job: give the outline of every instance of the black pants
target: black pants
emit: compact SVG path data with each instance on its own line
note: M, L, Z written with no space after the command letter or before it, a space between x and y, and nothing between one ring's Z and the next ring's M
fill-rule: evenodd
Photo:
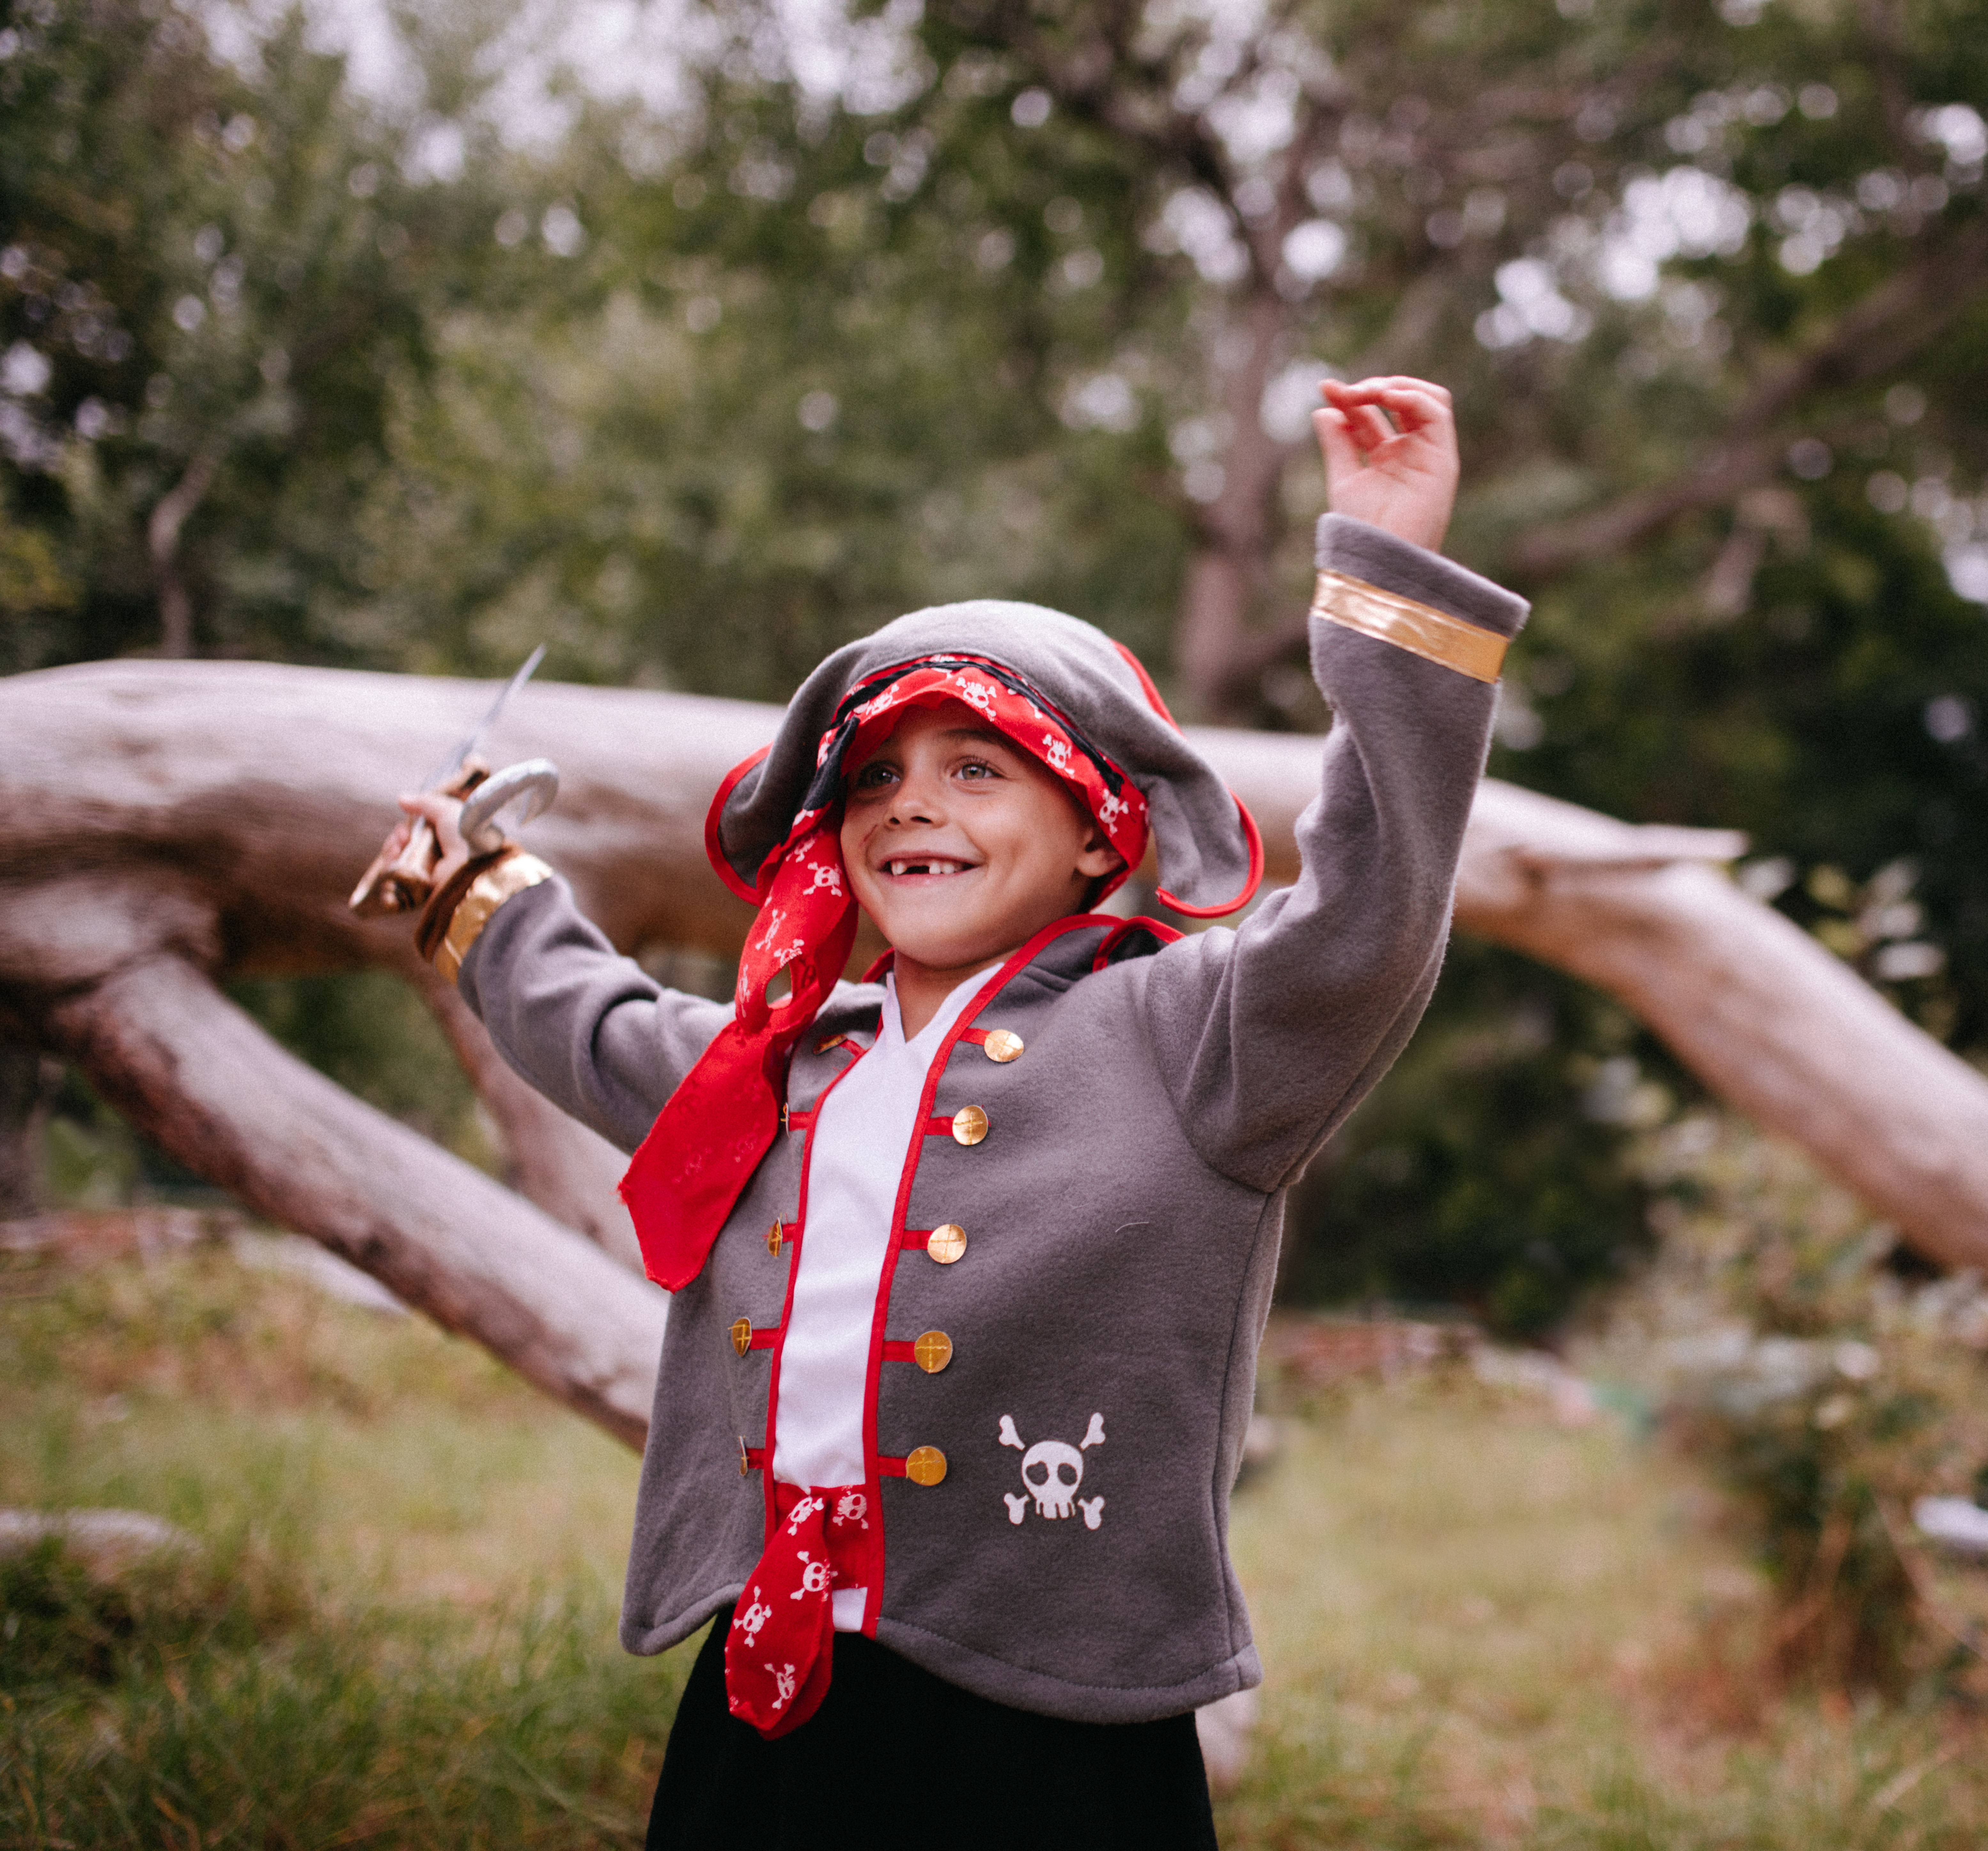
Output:
M872 1851L1216 1851L1212 1810L1193 1715L1120 1726L1072 1722L1009 1707L955 1687L860 1634L837 1633L831 1688L816 1714L789 1734L770 1742L728 1713L724 1683L724 1645L732 1613L718 1613L689 1677L666 1750L646 1842L650 1851L809 1851L859 1842Z

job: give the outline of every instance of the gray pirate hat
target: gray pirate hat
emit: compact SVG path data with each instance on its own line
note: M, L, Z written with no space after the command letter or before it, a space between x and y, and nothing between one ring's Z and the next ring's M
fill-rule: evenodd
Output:
M830 655L806 681L789 703L769 751L735 770L719 789L706 835L713 863L735 891L750 897L766 859L785 843L799 812L822 800L824 778L839 789L840 765L816 765L819 742L836 727L850 691L935 655L976 657L1004 669L1068 722L1076 735L1128 776L1144 797L1159 864L1161 900L1178 911L1202 917L1233 912L1252 898L1262 874L1261 839L1249 813L1173 721L1137 660L1092 625L1042 606L982 599L931 607L908 615Z

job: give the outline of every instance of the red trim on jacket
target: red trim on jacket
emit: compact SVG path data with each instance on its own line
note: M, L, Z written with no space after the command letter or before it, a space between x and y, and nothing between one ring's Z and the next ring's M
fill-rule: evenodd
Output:
M799 1275L811 1170L812 1143L822 1103L859 1063L864 1052L859 1049L857 1057L833 1077L817 1097L816 1106L808 1113L792 1116L803 1121L805 1136L800 1187L792 1234L787 1283L770 1366L763 1452L766 1465L762 1480L766 1522L762 1545L769 1542L779 1521L774 1493L775 1475L772 1468L777 1447L777 1407L785 1339L790 1326L792 1304ZM787 1108L783 1104L783 1122L789 1120Z
M1112 960L1111 954L1135 931L1143 931L1157 938L1162 946L1178 941L1184 935L1177 929L1148 917L1139 915L1121 920L1100 944L1092 960L1091 970L1094 973L1107 968Z

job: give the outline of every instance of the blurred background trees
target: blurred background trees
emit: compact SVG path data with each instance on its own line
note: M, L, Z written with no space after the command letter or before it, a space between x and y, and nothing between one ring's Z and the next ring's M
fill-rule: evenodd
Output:
M1959 0L1494 0L1482 5L894 0L880 9L725 5L542 16L520 1L343 12L39 0L0 8L0 657L8 672L126 651L224 654L489 675L547 640L549 675L778 700L833 644L918 604L982 593L1037 599L1094 619L1142 653L1184 718L1316 731L1330 721L1301 665L1310 522L1322 500L1304 418L1325 372L1415 371L1457 394L1466 478L1450 550L1536 600L1506 687L1493 768L1515 781L1630 818L1747 828L1759 853L1742 873L1963 1052L1988 1045L1988 772L1987 219L1988 17ZM1674 1112L1688 1087L1626 1017L1568 981L1487 947L1459 944L1425 1030L1304 1186L1284 1286L1292 1296L1466 1302L1510 1333L1545 1333L1643 1244L1648 1184L1623 1160L1625 1140ZM313 1057L387 1099L425 1025L356 1043L332 1000L269 991L248 999ZM430 1099L426 1119L475 1143L467 1104ZM72 1152L108 1136L71 1097Z

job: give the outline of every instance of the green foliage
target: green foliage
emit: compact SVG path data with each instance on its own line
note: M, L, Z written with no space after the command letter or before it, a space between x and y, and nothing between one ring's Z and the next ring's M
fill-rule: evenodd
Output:
M79 1681L108 1686L194 1655L238 1653L279 1640L301 1621L309 1603L283 1566L221 1550L184 1559L169 1549L107 1568L83 1559L52 1537L25 1551L0 1557L0 1623L6 1647L0 1658L0 1690L18 1697Z
M1322 1418L1286 1424L1284 1456L1236 1502L1231 1536L1266 1674L1256 1757L1239 1792L1217 1812L1221 1843L1237 1851L1408 1851L1508 1846L1526 1851L1905 1851L1909 1846L1963 1851L1980 1843L1988 1799L1980 1718L1776 1687L1757 1664L1773 1617L1764 1588L1692 1462L1635 1441L1611 1420L1570 1430L1552 1423L1538 1398L1492 1395L1463 1373L1342 1390Z
M1281 1296L1305 1304L1357 1300L1465 1304L1500 1336L1535 1339L1559 1326L1594 1285L1622 1278L1646 1246L1645 1191L1622 1160L1634 1126L1667 1109L1667 1096L1640 1076L1630 1024L1576 985L1493 947L1458 944L1445 978L1448 1003L1419 1034L1390 1079L1361 1109L1305 1179L1291 1202Z
M1988 1597L1977 1574L1946 1590L1912 1531L1912 1505L1924 1495L1973 1497L1988 1457L1988 1301L1971 1275L1936 1280L1891 1266L1894 1237L1787 1152L1707 1116L1692 1116L1655 1139L1647 1159L1652 1179L1672 1191L1658 1210L1661 1251L1647 1278L1620 1309L1610 1348L1615 1363L1638 1378L1683 1441L1732 1486L1782 1599L1773 1643L1787 1667L1835 1683L1896 1688L1916 1676L1936 1676L1979 1692Z
M45 1509L112 1505L166 1517L195 1539L190 1552L113 1561L50 1545L0 1559L0 1842L12 1846L455 1846L637 1844L684 1662L628 1658L614 1640L614 1597L635 1468L627 1453L553 1408L485 1356L418 1320L353 1310L283 1274L251 1272L213 1246L74 1272L50 1256L6 1255L0 1275L0 1505Z
M193 13L113 0L8 9L10 52L0 69L0 344L32 356L42 383L10 393L5 448L22 518L47 537L80 593L66 623L9 625L0 666L13 670L157 645L166 579L183 582L198 616L189 643L215 653L349 660L334 614L356 594L350 528L381 457L389 383L397 370L422 363L426 280L441 254L457 285L466 284L455 215L475 188L426 189L403 181L394 139L345 92L341 62L310 49L298 10L268 24L245 69L215 56ZM184 497L175 532L162 530L158 516L177 490Z

